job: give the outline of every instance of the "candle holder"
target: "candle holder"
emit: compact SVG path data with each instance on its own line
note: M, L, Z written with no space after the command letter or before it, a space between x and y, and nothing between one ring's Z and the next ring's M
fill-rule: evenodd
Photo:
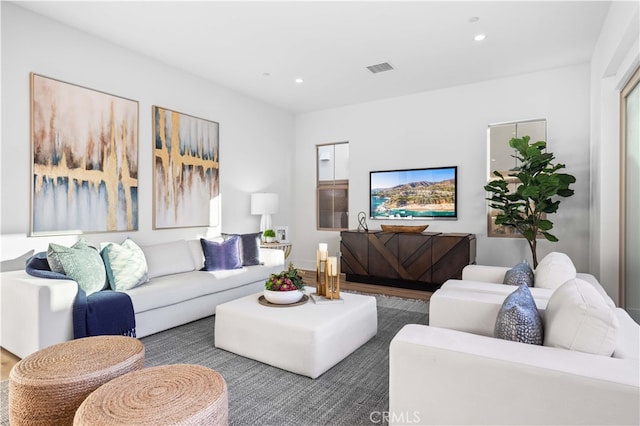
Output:
M330 263L327 269L326 282L326 292L325 297L326 297L332 300L336 299L340 299L340 275L338 265L336 261Z
M317 261L316 266L317 270L316 281L316 294L319 296L326 296L327 292L327 259L326 252L321 252L319 249L317 252Z

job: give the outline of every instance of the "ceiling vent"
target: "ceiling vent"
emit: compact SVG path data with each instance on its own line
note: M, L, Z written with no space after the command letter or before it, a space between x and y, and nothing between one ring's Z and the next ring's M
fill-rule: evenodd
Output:
M377 64L365 67L372 73L375 74L388 71L394 70L394 67L390 64L388 62L384 62L384 63Z

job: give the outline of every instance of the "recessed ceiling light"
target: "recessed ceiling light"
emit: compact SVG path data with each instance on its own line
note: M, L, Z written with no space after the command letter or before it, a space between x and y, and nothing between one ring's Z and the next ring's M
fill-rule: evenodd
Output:
M271 74L269 72L265 72L261 75L264 77L269 77Z
M486 39L486 35L484 34L479 34L474 37L475 42L476 41L481 41L485 39Z
M296 78L295 81L297 84L301 84L305 81L301 78Z
M474 23L478 21L479 21L480 18L476 16L472 16L474 17L469 18L468 22L470 23Z

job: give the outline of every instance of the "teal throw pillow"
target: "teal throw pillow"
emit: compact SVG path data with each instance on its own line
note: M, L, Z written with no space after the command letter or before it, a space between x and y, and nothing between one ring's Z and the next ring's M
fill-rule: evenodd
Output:
M148 270L145 256L141 248L134 242L128 238L120 245L113 243L108 243L103 249L101 253L105 266L109 285L112 290L119 291L128 290L148 281Z
M544 333L542 319L538 311L534 300L528 287L525 284L521 285L505 299L499 311L494 330L494 337L507 340L538 345L542 345Z
M97 249L88 244L85 240L81 239L71 247L67 247L54 243L50 243L47 251L47 261L51 270L65 275L77 282L78 284L88 295L101 290L105 288L107 283L105 267L100 254Z

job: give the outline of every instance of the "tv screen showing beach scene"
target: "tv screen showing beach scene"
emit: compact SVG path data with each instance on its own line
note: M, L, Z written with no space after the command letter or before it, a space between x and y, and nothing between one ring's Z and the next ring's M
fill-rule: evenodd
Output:
M370 218L375 219L418 219L457 218L457 166L383 171L370 171Z

